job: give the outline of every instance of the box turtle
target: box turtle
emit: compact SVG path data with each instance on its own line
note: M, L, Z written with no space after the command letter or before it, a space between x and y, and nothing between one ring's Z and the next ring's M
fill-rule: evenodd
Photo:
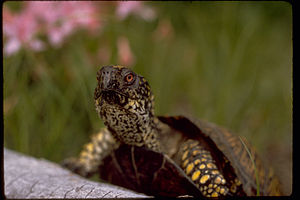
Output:
M279 183L271 169L264 167L256 152L245 139L236 136L227 130L212 123L190 117L178 116L154 116L154 98L149 85L145 78L137 74L130 69L122 66L104 66L97 73L98 82L94 94L96 110L106 126L98 133L92 136L91 142L85 145L79 157L65 159L62 164L72 171L86 177L99 173L102 180L153 196L189 196L208 197L262 195L280 195Z

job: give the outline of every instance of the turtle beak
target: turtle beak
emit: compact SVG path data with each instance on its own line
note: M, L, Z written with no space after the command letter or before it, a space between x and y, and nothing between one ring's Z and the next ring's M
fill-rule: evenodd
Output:
M103 67L101 71L101 75L100 86L101 90L106 91L117 90L119 86L118 81L116 79L116 69L109 67Z
M112 84L109 83L111 82L110 79L111 79L110 75L106 75L102 76L102 78L101 87L103 91L107 90L111 90L112 88Z

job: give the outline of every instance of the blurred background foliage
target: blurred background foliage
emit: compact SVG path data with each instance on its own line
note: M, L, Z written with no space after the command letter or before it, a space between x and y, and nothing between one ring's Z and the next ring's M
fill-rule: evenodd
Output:
M118 64L131 66L137 73L144 75L150 83L156 98L155 111L159 115L189 114L219 124L248 139L256 148L264 161L274 168L282 183L286 194L291 193L292 173L292 21L291 5L285 2L117 2L88 2L87 10L89 23L81 26L74 26L71 31L63 32L68 25L68 21L55 21L53 26L60 29L52 30L47 20L39 20L38 31L32 34L30 41L23 38L24 30L16 23L18 15L24 15L19 22L27 27L24 16L28 16L24 10L36 9L31 2L5 2L3 9L4 51L3 69L4 85L4 146L37 157L41 157L57 162L67 157L77 155L84 143L88 142L90 136L104 126L94 110L93 93L96 83L96 73L102 65ZM82 2L72 2L72 10L83 8ZM49 7L39 9L44 15ZM49 15L59 11L53 9ZM19 31L19 35L14 34Z

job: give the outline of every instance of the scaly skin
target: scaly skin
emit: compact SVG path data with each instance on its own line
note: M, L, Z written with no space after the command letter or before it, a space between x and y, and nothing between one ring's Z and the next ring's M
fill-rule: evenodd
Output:
M80 175L85 177L89 177L98 172L98 166L102 165L102 160L107 156L115 149L118 147L119 143L115 140L111 134L107 129L108 128L103 128L96 134L92 135L91 140L90 142L85 145L77 158L72 157L64 160L62 164L62 165L66 167L72 171Z
M94 95L96 110L103 121L107 128L101 130L97 135L93 136L91 142L86 145L78 158L73 158L65 160L63 165L75 172L83 176L89 176L97 172L98 166L102 164L102 160L107 156L122 143L139 146L143 146L158 152L162 152L158 138L160 130L158 129L160 121L154 115L154 98L148 83L142 76L136 74L130 69L120 66L105 66L98 71L97 76L98 83ZM229 185L224 178L216 166L215 162L209 152L204 149L197 141L189 140L181 146L181 160L179 164L185 172L199 188L204 196L211 197L223 196L230 193Z

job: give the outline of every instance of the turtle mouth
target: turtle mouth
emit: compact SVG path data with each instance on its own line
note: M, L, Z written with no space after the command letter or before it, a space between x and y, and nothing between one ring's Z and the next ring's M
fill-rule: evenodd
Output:
M119 95L129 98L128 95L125 94L119 91L118 91L111 89L103 89L100 94L105 95Z
M105 101L110 104L115 105L115 104L120 105L122 106L126 104L130 98L129 96L121 92L114 90L108 89L104 89L106 90L102 90L100 94L100 99Z

